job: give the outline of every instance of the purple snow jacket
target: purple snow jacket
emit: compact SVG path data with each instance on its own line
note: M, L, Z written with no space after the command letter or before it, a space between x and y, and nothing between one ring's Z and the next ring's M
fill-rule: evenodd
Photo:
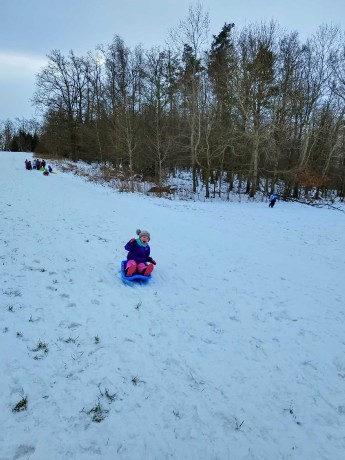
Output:
M127 260L134 260L137 264L142 263L150 262L153 260L150 256L150 247L148 244L144 246L141 246L138 242L138 240L133 240L135 241L130 241L125 245L125 249L128 251Z

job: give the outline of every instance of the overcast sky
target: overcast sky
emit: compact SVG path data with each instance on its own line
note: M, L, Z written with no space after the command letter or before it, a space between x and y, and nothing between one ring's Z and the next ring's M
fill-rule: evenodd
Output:
M31 117L36 114L30 102L35 88L35 76L41 67L46 64L46 55L55 48L66 54L72 49L77 55L83 55L92 50L99 44L110 43L115 34L119 35L129 47L133 47L141 42L145 50L153 46L163 45L170 29L176 26L187 17L189 7L196 5L197 1L179 0L0 0L1 14L0 37L0 120ZM209 16L211 34L218 34L225 22L234 22L237 29L254 22L276 20L280 26L288 31L297 30L302 40L312 35L321 24L335 24L345 31L345 0L205 0L199 1Z

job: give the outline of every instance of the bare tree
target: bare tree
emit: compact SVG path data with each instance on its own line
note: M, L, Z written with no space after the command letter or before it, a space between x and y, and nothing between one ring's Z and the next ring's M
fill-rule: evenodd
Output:
M159 189L162 189L164 178L164 165L172 149L173 144L176 142L171 125L171 119L173 112L173 102L171 86L175 84L175 77L172 70L171 57L169 50L162 50L158 48L152 48L146 55L146 84L145 115L146 136L148 139L149 150L155 162L155 171L156 181Z
M120 151L120 164L122 151L124 156L123 158L129 170L130 182L131 191L134 191L134 171L135 155L138 149L140 123L139 116L142 98L142 88L141 81L143 78L143 72L142 51L140 47L136 48L134 53L128 48L120 37L115 36L113 41L104 51L106 74L105 89L106 89L108 105L108 112L113 131L113 139L115 147Z
M276 24L272 22L267 25L253 26L245 28L239 37L238 58L239 68L235 74L236 82L236 101L242 121L243 138L250 150L250 155L248 159L249 172L247 190L251 197L254 197L258 186L260 157L264 141L267 137L270 109L277 90L275 70L276 50Z
M10 120L8 119L2 122L1 133L1 149L5 151L10 151L11 149L11 142L15 134L15 128L14 123Z
M202 95L200 98L200 74L202 70L203 52L203 47L207 42L209 31L209 18L207 13L204 13L202 6L198 3L195 8L190 7L188 16L185 20L180 22L179 26L171 32L171 37L175 45L182 53L182 65L180 82L181 84L182 98L186 109L185 114L187 118L187 123L189 127L189 147L193 180L193 191L196 192L197 186L196 159L200 147L201 139L201 110L200 103L202 100Z
M83 121L83 114L85 98L85 91L87 84L84 59L76 57L72 51L67 58L62 55L60 51L54 50L48 56L48 65L39 72L36 78L36 92L34 93L33 100L34 105L49 117L49 114L54 114L54 119L59 114L61 125L63 125L69 137L61 139L61 141L67 143L67 148L71 153L72 158L76 158L77 154L78 142L77 136L78 132L78 127Z

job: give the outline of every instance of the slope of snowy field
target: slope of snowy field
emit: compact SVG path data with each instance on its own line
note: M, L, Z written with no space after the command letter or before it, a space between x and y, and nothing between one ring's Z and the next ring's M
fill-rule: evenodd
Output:
M25 154L0 152L0 361L1 381L0 404L0 460L82 460L145 459L248 460L309 459L342 460L345 450L345 309L344 286L345 214L338 211L280 202L271 210L266 203L204 203L175 201L118 192L60 172L45 178L41 172L24 170ZM137 228L151 231L151 255L158 262L149 284L126 284L120 279L119 262L126 257L125 243L134 236Z

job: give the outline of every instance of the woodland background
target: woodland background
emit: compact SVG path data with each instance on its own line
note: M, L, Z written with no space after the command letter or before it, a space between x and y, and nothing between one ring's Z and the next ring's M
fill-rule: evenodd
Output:
M41 157L96 162L121 173L129 181L130 189L134 191L136 177L153 182L162 190L168 177L182 170L190 171L194 193L200 183L204 184L206 197L223 191L225 184L228 194L235 187L254 198L258 192L269 193L276 190L282 197L302 198L312 194L314 199L338 197L343 201L345 190L345 33L332 25L321 25L315 35L301 43L297 32L286 32L275 22L252 24L240 30L232 23L225 23L218 34L209 39L209 16L198 6L190 9L187 17L170 34L165 46L145 50L141 44L131 50L119 36L115 35L111 43L96 47L85 56L76 56L72 50L66 55L55 49L48 56L48 63L37 75L32 102L40 115L39 119L0 120L0 150L32 152Z

